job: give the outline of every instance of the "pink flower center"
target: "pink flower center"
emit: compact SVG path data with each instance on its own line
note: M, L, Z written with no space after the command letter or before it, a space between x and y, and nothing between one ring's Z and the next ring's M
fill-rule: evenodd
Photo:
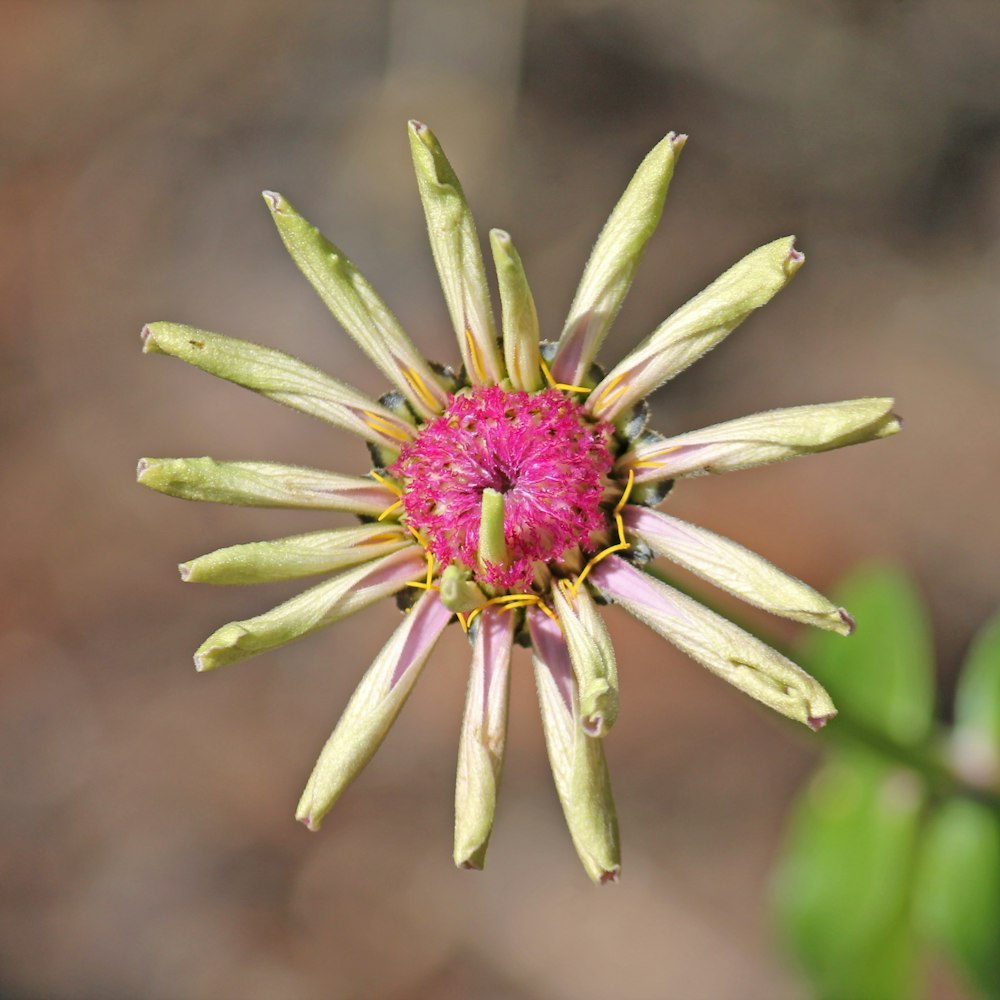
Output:
M404 448L389 472L405 480L403 502L407 524L421 533L434 557L443 565L460 564L472 571L481 582L506 587L530 587L535 561L555 562L570 548L593 549L589 535L606 527L607 516L601 511L602 477L613 464L607 447L610 425L588 421L581 407L556 389L547 389L533 395L489 387L452 397L447 409ZM504 537L509 557L505 564L478 565L479 536L483 490L490 488L504 496Z

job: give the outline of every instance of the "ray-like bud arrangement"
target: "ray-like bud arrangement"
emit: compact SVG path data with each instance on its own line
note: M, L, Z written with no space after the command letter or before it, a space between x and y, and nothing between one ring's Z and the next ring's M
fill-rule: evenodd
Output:
M539 347L539 323L534 301L521 260L508 233L494 228L489 234L496 268L501 302L504 357L505 364L512 386L518 390L534 392L542 388L541 357Z
M817 729L837 713L829 696L816 680L792 662L740 628L677 591L614 555L595 566L591 576L592 581L606 595L713 673L757 700L786 716Z
M553 591L554 606L565 639L577 684L582 727L588 736L600 738L605 736L617 719L619 710L619 699L617 665L612 643L603 620L589 592L581 587L574 595L571 588L556 587Z
M755 250L672 315L604 378L596 358L658 221L685 136L669 133L644 159L596 240L558 342L545 342L521 258L504 230L489 233L502 305L502 346L498 344L487 279L473 217L458 179L431 130L411 121L410 146L432 250L463 361L460 372L427 361L351 261L277 193L264 195L287 251L338 320L396 388L378 402L282 352L181 324L153 323L142 331L145 352L166 354L358 435L367 442L371 472L366 478L274 463L196 458L141 460L137 479L154 490L187 500L356 514L361 524L222 548L180 565L184 581L241 584L337 573L267 612L218 628L196 652L199 671L234 663L316 631L391 595L407 615L362 679L314 767L295 816L313 830L381 744L447 623L457 621L473 646L456 777L454 861L462 868L482 868L492 833L505 749L513 645L530 645L545 740L556 789L575 849L594 883L616 882L621 868L618 829L603 746L619 715L618 670L599 604L614 601L728 683L790 718L818 729L837 713L823 687L784 656L639 567L659 556L774 614L847 635L854 624L844 610L735 542L651 509L665 499L675 478L735 470L888 436L900 429L889 399L865 399L772 411L665 438L645 430L645 396L699 358L786 285L804 261L789 236Z
M611 370L588 398L587 408L597 418L610 420L683 370L726 337L756 309L764 305L787 284L804 262L804 256L794 249L794 237L786 237L761 247L750 253L662 323L648 338Z
M244 660L282 645L336 622L381 599L397 592L421 574L425 562L417 548L411 547L332 578L253 618L224 625L205 640L194 656L198 671L205 671Z
M296 211L289 201L276 192L266 191L264 196L280 235L290 255L338 321L389 380L404 394L417 413L426 418L439 413L446 403L447 395L425 359L401 327L393 314L347 257Z
M597 884L617 881L620 873L620 849L617 819L602 740L589 737L583 729L577 686L566 645L556 624L538 611L529 611L528 616L533 648L533 665L547 750L557 791L574 845L588 875Z
M848 613L802 582L778 569L765 559L742 546L705 529L657 511L635 506L626 506L623 511L624 526L649 546L653 553L667 558L713 584L756 606L776 615L847 635L853 631L854 623Z
M460 183L435 136L426 125L412 120L409 124L410 143L420 196L424 209L431 248L469 379L473 385L491 385L503 380L504 370L496 342L496 332L488 286L475 224Z
M669 133L644 159L609 217L594 246L569 311L552 365L552 373L558 381L577 386L586 376L629 290L646 246L659 222L675 165L687 137Z
M300 799L295 817L313 831L319 829L323 818L349 784L361 771L377 750L409 695L437 640L453 614L442 605L436 593L430 592L421 597L405 620L396 630L363 677L332 734L323 749Z
M890 398L864 398L834 403L806 405L763 412L672 437L648 436L618 460L618 469L633 469L637 483L710 473L720 474L778 462L802 455L816 453L891 436L901 429L901 421L892 411L894 400Z
M396 449L413 437L414 427L380 404L341 382L293 357L273 349L181 324L155 323L143 327L142 335L144 353L160 353L179 358L211 374L252 390L289 407L319 418L377 444Z
M229 585L242 585L298 578L345 569L391 553L413 544L413 538L398 524L383 525L375 523L348 528L313 532L273 540L247 543L229 546L180 564L179 568L182 579L189 582Z
M287 508L306 508L378 516L396 498L387 488L367 478L337 474L309 468L265 462L219 461L204 457L171 459L142 458L137 466L137 481L153 490L183 499L244 506Z
M454 859L456 865L463 868L482 868L492 830L505 749L509 700L510 664L514 627L513 615L490 606L478 617L464 714L460 736L456 784Z

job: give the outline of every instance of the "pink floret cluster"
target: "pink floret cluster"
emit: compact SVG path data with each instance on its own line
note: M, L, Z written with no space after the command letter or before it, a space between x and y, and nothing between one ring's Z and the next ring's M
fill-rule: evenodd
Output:
M611 427L586 418L581 407L561 392L550 388L535 394L506 391L495 385L452 397L446 410L404 448L389 472L405 481L403 500L407 524L423 535L432 554L442 565L462 564L484 583L508 588L531 586L535 561L552 562L574 547L592 550L590 535L607 527L607 516L601 509L602 477L613 464L607 445ZM504 495L504 534L509 557L506 565L478 566L477 558L483 490L491 488Z

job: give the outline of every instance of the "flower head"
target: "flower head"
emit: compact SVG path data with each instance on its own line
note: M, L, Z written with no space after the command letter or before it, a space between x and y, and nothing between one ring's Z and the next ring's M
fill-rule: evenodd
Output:
M392 594L407 613L360 683L308 780L296 816L313 830L378 748L447 624L456 620L470 637L472 658L460 743L456 795L455 863L481 868L490 836L504 754L512 647L517 640L530 646L550 763L573 842L588 873L598 883L618 878L619 838L602 743L619 715L618 671L599 604L616 602L707 668L781 713L817 729L836 713L823 687L789 660L645 570L650 558L663 557L769 612L848 635L854 625L846 612L736 543L656 510L677 479L756 466L894 434L900 428L889 399L864 399L771 411L667 438L646 430L646 396L709 350L786 284L805 260L787 237L753 251L671 316L608 373L595 360L659 217L684 136L668 135L647 155L599 236L558 341L544 343L523 266L507 232L489 234L503 307L498 339L478 237L458 179L429 128L410 122L411 146L431 244L463 363L458 371L427 362L353 264L277 193L264 194L287 250L330 309L393 386L378 402L280 351L177 324L153 323L142 331L145 352L168 354L354 433L367 442L374 467L363 477L270 463L200 459L142 459L139 482L173 496L224 503L340 511L358 516L358 525L228 547L180 565L186 581L236 584L335 574L268 612L217 629L194 655L200 671L236 662L324 627Z

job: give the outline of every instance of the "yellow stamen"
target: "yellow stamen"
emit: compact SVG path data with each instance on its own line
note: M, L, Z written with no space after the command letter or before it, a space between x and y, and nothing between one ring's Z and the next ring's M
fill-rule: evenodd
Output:
M398 497L403 497L403 491L389 480L373 470L368 474L392 492Z
M428 549L428 544L426 540L419 531L410 525L406 525L407 529L421 545L425 550Z
M403 374L415 391L433 412L440 412L440 407L438 402L434 397L421 377L414 369L401 366Z
M661 468L664 463L652 461L635 462L633 468Z
M487 384L489 379L484 369L479 351L470 329L466 327L465 332L471 364L477 379L482 384Z
M545 613L548 617L554 621L561 632L563 632L561 623L555 613L543 602L539 600L538 605L539 609Z
M400 535L388 531L362 540L355 544L359 547L370 545L376 545L399 540Z
M607 384L591 402L591 409L598 409L610 401L607 398L609 393L624 380L624 375L618 375ZM623 386L615 395L617 397L624 388Z
M551 388L559 389L566 392L573 392L586 394L592 391L589 387L577 386L556 382L548 366L543 358L539 356L540 367L545 378Z
M382 512L377 519L380 522L389 516L403 505L403 501L401 499L396 501Z
M409 443L410 437L401 430L388 423L386 419L373 414L369 411L364 411L365 415L365 422L368 426L377 431L395 439L403 443Z
M630 469L627 483L613 511L618 534L618 543L607 547L599 552L589 561L573 583L568 592L573 599L594 566L608 556L616 552L628 549L630 545L625 536L625 530L621 512L624 507L633 488L635 479L634 472Z
M461 612L456 612L456 616L464 632L467 636L469 629L469 625L464 614Z

